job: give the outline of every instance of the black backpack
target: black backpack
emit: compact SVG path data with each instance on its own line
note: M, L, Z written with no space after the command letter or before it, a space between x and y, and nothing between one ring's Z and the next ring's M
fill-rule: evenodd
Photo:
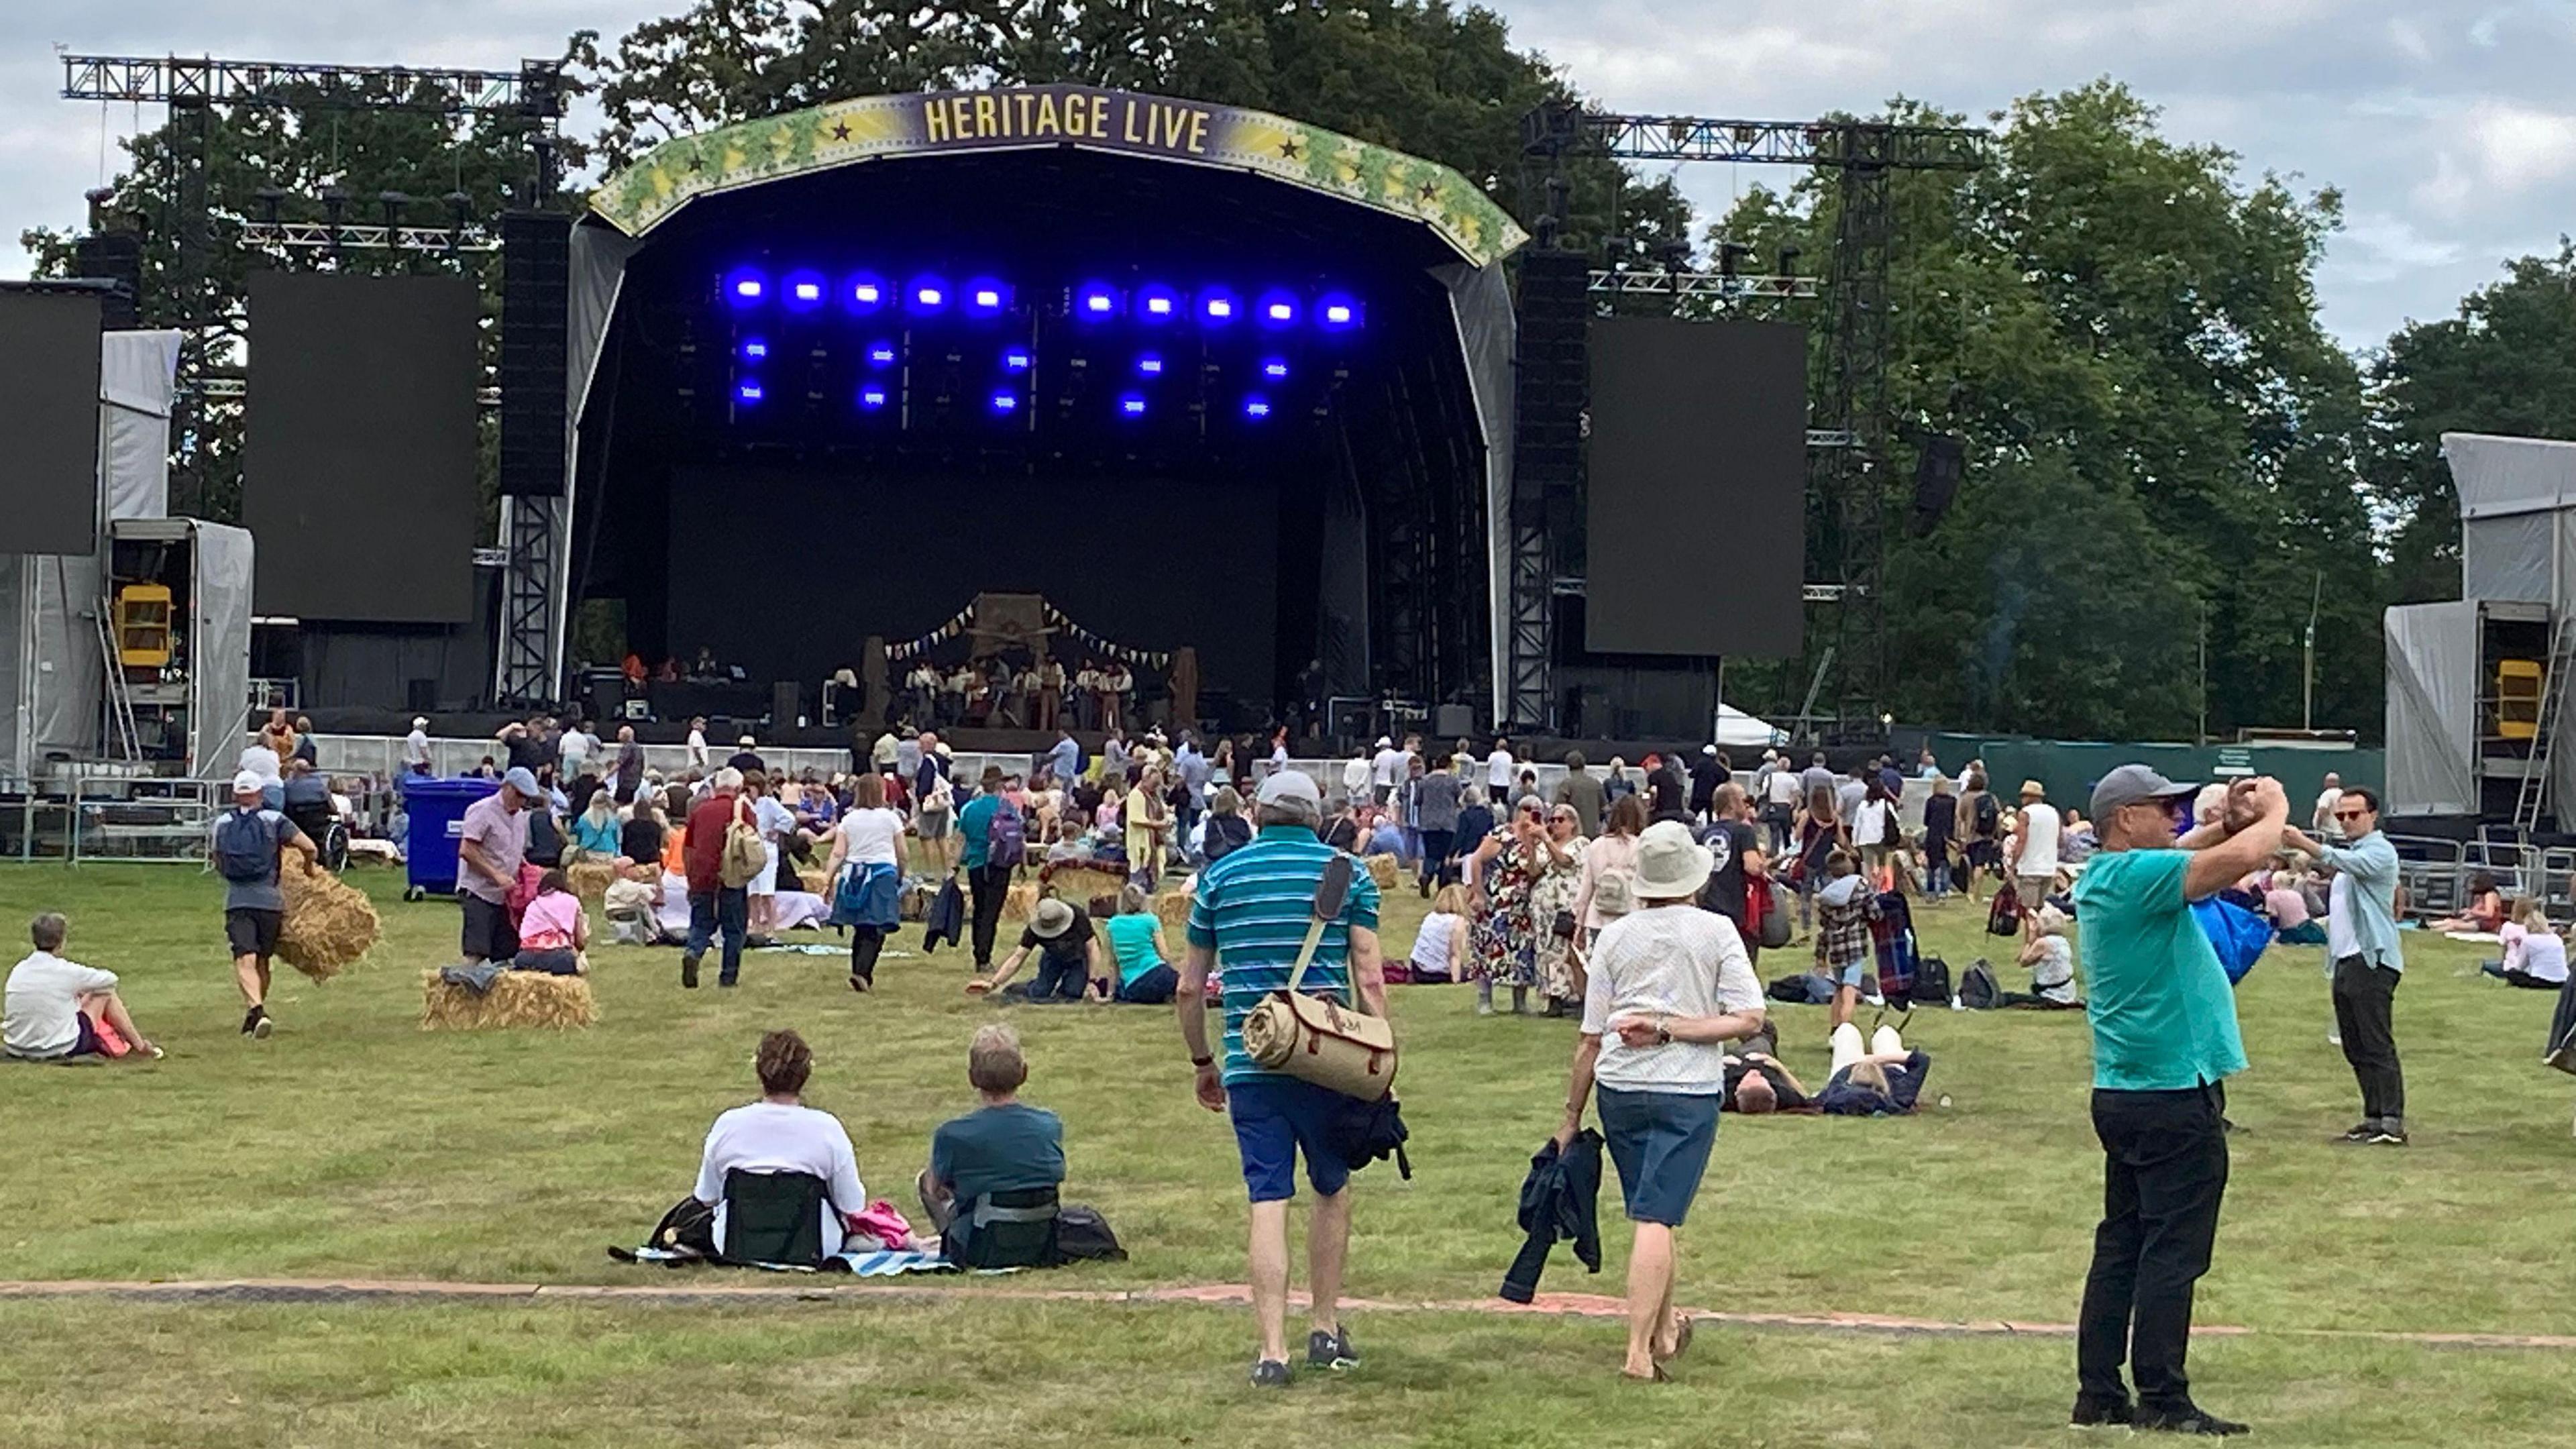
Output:
M1952 990L1950 969L1941 957L1924 957L1919 960L1909 994L1910 1003L1921 1005L1944 1006L1948 1004Z
M1978 958L1962 975L1958 993L1961 1004L1965 1009L1980 1010L1993 1009L2000 1006L2003 993L1991 967L1984 958Z
M1973 819L1980 838L1991 838L2000 822L2001 808L1996 796L1990 791L1980 792L1973 811Z

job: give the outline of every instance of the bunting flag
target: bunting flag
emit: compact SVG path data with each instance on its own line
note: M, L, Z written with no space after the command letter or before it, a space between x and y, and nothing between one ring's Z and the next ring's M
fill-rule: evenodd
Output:
M1121 662L1157 670L1168 668L1173 657L1169 652L1142 650L1115 643L1079 625L1050 603L1044 606L1049 625L1064 630L1093 653ZM906 662L967 631L974 622L975 609L972 603L941 626L916 639L887 646L886 655L890 662Z

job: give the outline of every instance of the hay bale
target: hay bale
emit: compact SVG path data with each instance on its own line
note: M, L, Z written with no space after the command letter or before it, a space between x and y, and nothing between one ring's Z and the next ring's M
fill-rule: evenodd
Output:
M1022 881L1011 885L1006 894L1003 912L1004 917L1026 920L1033 918L1040 896L1038 883Z
M1166 941L1177 944L1185 937L1192 902L1192 892L1185 890L1164 890L1154 894L1151 904L1153 912L1168 933Z
M589 907L602 906L607 888L619 877L619 863L611 857L591 854L564 868L571 891Z
M275 956L315 981L327 981L364 956L379 940L382 925L369 897L328 872L289 868L279 871L284 908Z
M598 1017L589 979L581 976L561 976L529 971L504 971L488 992L478 995L465 987L444 982L437 967L423 972L424 1008L422 1030L542 1029L561 1030L588 1028Z
M1373 880L1381 891L1395 887L1400 877L1400 862L1394 854L1379 853L1366 856L1364 862Z
M903 883L899 890L898 910L900 919L906 922L919 922L926 919L930 907L937 895L937 883L926 880L910 880Z

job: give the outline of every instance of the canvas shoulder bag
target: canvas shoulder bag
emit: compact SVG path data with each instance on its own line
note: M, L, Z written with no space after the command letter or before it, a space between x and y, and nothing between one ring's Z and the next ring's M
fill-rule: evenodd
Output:
M755 825L745 818L738 810L727 830L719 862L719 880L726 888L740 888L748 885L768 867L767 846Z
M1390 1091L1399 1060L1391 1022L1323 998L1303 995L1298 990L1327 925L1340 916L1352 871L1352 857L1339 853L1328 867L1287 988L1270 993L1245 1019L1241 1034L1245 1054L1255 1064L1366 1102L1380 1100Z

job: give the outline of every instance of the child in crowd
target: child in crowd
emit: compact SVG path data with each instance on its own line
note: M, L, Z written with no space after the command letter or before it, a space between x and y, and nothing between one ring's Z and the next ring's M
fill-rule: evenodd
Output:
M587 918L580 899L571 893L563 869L550 867L540 878L536 895L525 908L518 928L519 952L511 964L513 969L559 975L587 975L586 949L589 941Z
M1406 973L1403 979L1415 984L1449 984L1466 980L1466 963L1468 898L1464 888L1456 884L1444 885L1433 898L1431 910L1421 924L1407 960L1390 964L1389 981L1398 979L1391 973L1398 968Z
M1820 974L1834 983L1831 1024L1838 1028L1850 1020L1863 993L1871 987L1872 938L1869 923L1878 915L1878 898L1860 872L1857 858L1847 849L1835 849L1826 859L1826 883L1817 895L1818 914L1817 953Z

